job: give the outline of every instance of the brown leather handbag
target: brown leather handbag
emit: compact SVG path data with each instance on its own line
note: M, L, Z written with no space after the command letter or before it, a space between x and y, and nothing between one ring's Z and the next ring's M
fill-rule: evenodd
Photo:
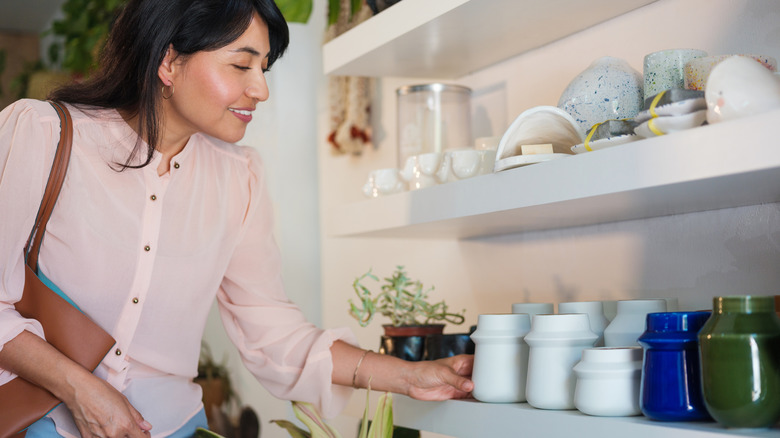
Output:
M56 348L67 357L91 371L95 369L115 343L114 339L87 316L45 285L38 277L38 257L46 226L64 181L72 146L72 124L70 115L66 107L56 102L50 102L57 112L61 121L60 139L49 178L37 217L24 251L26 256L25 281L22 298L15 305L16 310L24 317L38 320L42 325L47 342ZM48 391L21 378L17 378L0 386L0 437L4 438L16 435L23 436L27 427L44 416L61 402Z

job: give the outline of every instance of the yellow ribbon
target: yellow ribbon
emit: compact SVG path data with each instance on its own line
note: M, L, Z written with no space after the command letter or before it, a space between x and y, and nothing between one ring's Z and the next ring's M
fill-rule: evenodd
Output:
M666 92L666 90L657 94L651 103L650 107L649 108L649 112L652 118L654 118L658 117L658 115L655 111L655 109L658 103L663 96ZM658 134L661 135L663 134Z
M584 146L587 151L593 151L593 150L589 145L589 143L596 130L603 122L601 123L597 123L593 125L586 138L584 142Z
M665 135L665 133L656 127L654 122L656 118L651 118L648 122L648 127L652 133L653 132L655 135L660 136Z

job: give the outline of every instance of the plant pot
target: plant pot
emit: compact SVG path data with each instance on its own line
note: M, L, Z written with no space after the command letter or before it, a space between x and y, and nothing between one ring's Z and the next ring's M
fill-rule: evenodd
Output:
M391 325L384 325L385 334L381 339L379 353L391 355L409 361L419 361L423 360L425 352L425 341L427 335L443 334L444 324L432 324L430 325L425 325L403 326L395 327Z
M383 325L385 336L397 337L402 336L425 336L433 334L443 334L444 324L426 324L424 325L397 326L387 325Z
M456 333L454 334L441 334L427 335L425 340L423 360L434 360L453 356L461 354L474 354L475 346L468 333Z
M209 424L212 424L214 420L213 417L214 407L220 408L225 401L224 395L225 393L223 380L218 378L197 378L193 381L202 387L202 399L204 406L204 408Z

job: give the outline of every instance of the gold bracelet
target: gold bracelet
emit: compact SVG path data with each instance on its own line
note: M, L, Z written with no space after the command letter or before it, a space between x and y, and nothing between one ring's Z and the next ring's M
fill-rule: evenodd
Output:
M359 369L365 357L371 350L365 350L361 356L355 368L353 375L352 384L353 388L357 389L358 388L356 384L357 377Z

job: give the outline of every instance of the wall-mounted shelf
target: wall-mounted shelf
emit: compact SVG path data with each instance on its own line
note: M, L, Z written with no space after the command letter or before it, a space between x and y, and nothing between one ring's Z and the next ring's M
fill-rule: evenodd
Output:
M753 117L701 127L606 149L427 188L349 204L335 212L330 218L329 230L332 235L415 238L467 238L578 226L769 203L780 202L780 150L777 140L780 123L780 109Z
M325 74L365 76L391 76L454 79L582 30L650 3L656 0L446 0L403 0L324 45L322 54Z
M584 415L575 410L561 411L535 409L526 403L502 404L483 403L473 400L453 400L441 402L425 402L394 394L393 399L394 424L401 426L464 438L505 437L527 437L568 438L582 435L582 431L587 431L588 436L646 438L671 437L679 436L684 432L686 438L777 437L780 429L763 430L727 429L713 422L654 422L643 416L631 417L596 417ZM346 411L350 415L360 419L366 396L362 391L353 397ZM377 406L375 396L370 407Z

